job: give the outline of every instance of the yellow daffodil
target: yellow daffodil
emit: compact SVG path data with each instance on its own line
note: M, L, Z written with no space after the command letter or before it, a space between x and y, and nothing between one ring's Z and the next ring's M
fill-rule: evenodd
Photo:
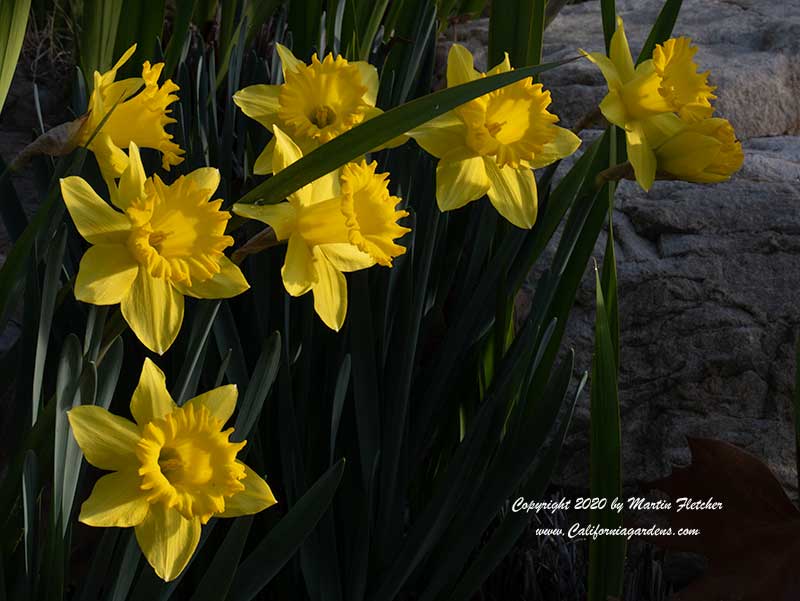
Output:
M658 171L681 180L698 183L717 183L729 179L731 175L740 169L744 159L741 143L737 140L733 128L727 120L720 118L710 118L688 123L682 122L678 125L678 131L655 149Z
M290 136L305 154L357 125L383 112L375 106L379 81L377 69L365 61L350 62L341 56L334 57L329 53L321 62L315 53L309 66L297 59L288 48L276 43L282 66L285 83L280 85L252 85L236 92L232 98L246 115L270 130L276 125ZM254 164L254 174L272 174L273 161L272 156L276 142L273 137ZM386 146L392 146L403 142L405 138L399 138Z
M163 63L152 65L147 60L143 65L141 78L130 78L115 82L117 72L135 52L137 45L133 45L123 55L112 69L102 74L94 72L94 88L90 97L88 117L82 126L77 139L78 144L83 145L87 143L108 112L116 106L100 131L89 144L89 148L95 155L104 178L112 190L114 178L119 178L128 165L128 159L123 149L127 149L132 142L141 147L157 149L162 153L162 167L167 170L183 161L182 155L184 151L172 140L173 136L167 133L164 128L176 120L168 116L171 110L167 107L179 98L174 94L180 88L169 79L159 87L158 80L164 67Z
M535 221L537 212L537 188L532 169L543 167L573 153L580 144L580 138L567 130L555 125L559 118L546 110L551 101L549 91L527 78L473 100L408 133L423 149L440 159L436 173L436 199L441 211L457 209L486 195L501 215L519 228L531 228ZM471 53L461 45L454 44L449 52L447 68L447 85L451 87L487 76L476 71ZM503 62L489 71L489 75L511 71L507 54Z
M121 304L122 315L142 343L159 354L167 350L179 332L183 317L184 295L200 298L228 298L239 294L249 287L240 270L222 252L234 242L224 231L231 214L220 210L221 200L210 200L219 183L219 171L213 168L198 169L166 186L157 175L146 180L137 145L131 143L129 149L130 163L122 175L113 201L120 212L102 200L83 178L73 176L61 180L62 196L79 233L92 245L83 256L75 283L75 295L78 300L97 305Z
M609 58L600 53L583 53L586 57L598 66L607 82L609 92L599 106L607 121L623 128L626 133L628 157L633 167L637 181L643 189L649 190L654 181L657 168L653 142L645 135L649 128L660 129L659 119L670 119L674 112L685 121L692 122L710 117L714 111L711 102L715 97L712 93L714 88L708 85L709 72L699 73L693 58L697 50L688 38L671 39L655 47L652 59L644 61L635 67L625 34L622 18L617 19L617 28L611 40Z
M238 388L234 385L221 386L177 406L166 389L164 373L147 358L129 406L135 423L95 405L78 406L67 412L72 431L87 461L97 468L113 472L100 478L81 508L79 521L97 527L134 527L139 546L158 576L167 581L175 579L187 565L199 541L202 526L213 517L235 517L257 513L275 504L276 500L266 482L235 456L246 444L229 440L234 428L222 429L235 410Z
M404 253L406 249L393 241L411 230L397 224L397 220L406 216L407 212L394 210L400 199L388 193L387 174L375 174L376 163L350 163L289 195L288 202L269 205L236 204L233 209L236 214L263 222L272 227L279 240L289 240L282 274L285 289L291 296L301 296L309 291L313 292L315 310L325 324L337 332L343 324L347 310L346 280L343 274L380 264L391 267L393 258ZM302 157L301 149L275 125L275 147L273 155L273 171L278 172Z

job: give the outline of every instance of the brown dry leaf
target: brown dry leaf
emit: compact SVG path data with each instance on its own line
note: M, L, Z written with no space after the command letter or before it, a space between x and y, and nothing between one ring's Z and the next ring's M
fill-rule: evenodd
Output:
M84 115L77 119L59 125L50 129L24 148L14 160L9 167L16 172L26 165L36 155L64 156L76 148L78 135L88 115Z
M685 468L675 468L669 477L647 484L645 488L661 490L671 497L674 505L668 516L674 533L680 528L698 528L700 536L675 536L650 539L663 548L702 554L709 560L709 568L704 575L674 597L675 601L797 601L800 597L800 514L768 467L758 458L728 443L709 439L689 438L692 463ZM724 504L721 510L677 511L676 502L681 497L705 501L711 498Z

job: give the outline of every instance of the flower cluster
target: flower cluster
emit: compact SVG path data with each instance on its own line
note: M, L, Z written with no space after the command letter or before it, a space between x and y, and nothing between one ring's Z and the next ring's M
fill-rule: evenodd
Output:
M586 57L598 66L607 82L609 92L600 104L600 110L609 122L624 129L628 158L633 168L636 180L644 190L649 190L659 171L668 177L699 183L714 183L726 180L742 166L743 151L728 120L713 117L714 88L708 84L709 72L700 73L694 59L697 50L686 37L674 38L655 46L653 57L635 66L626 38L622 19L618 17L616 30L611 40L609 57L599 53L584 53Z
M210 299L231 298L250 288L237 264L223 253L235 242L226 232L231 216L213 196L220 183L219 170L204 166L167 182L144 171L139 148L159 150L165 171L182 162L182 151L165 129L178 87L171 80L157 84L164 64L144 63L141 77L116 81L117 70L133 55L135 45L106 74L95 73L90 108L76 137L93 152L110 193L106 203L83 178L72 176L61 180L62 195L77 229L90 245L82 259L73 289L78 300L97 305L120 305L121 314L140 341L154 353L166 353L181 329L185 296ZM148 358L130 404L133 423L96 406L77 406L68 413L74 435L90 464L113 473L100 478L81 510L80 521L93 526L133 527L145 556L161 578L172 581L186 567L199 541L201 526L214 517L231 517L259 512L277 502L265 481L236 457L246 443L231 441L232 428L222 429L235 410L236 386L222 386L177 406L167 391L164 374ZM400 243L410 229L401 223L408 215L390 189L388 174L377 172L377 163L363 158L350 162L299 189L277 204L234 204L233 213L263 223L286 248L281 278L289 296L313 293L315 311L326 326L338 332L344 325L348 301L346 273L379 266L390 267L407 249ZM529 77L472 100L382 146L393 147L410 139L439 160L436 172L436 201L441 211L455 210L486 196L501 216L519 228L532 228L537 217L537 186L533 171L575 153L581 141L574 133L556 125L558 117L550 111L551 96ZM609 55L587 54L608 79L609 93L599 107L608 120L626 130L628 157L643 188L650 188L658 172L690 181L708 183L726 180L742 163L741 148L728 121L713 117L713 91L692 60L695 50L684 37L657 46L652 58L634 67L620 19ZM312 150L381 113L376 106L379 73L372 65L329 55L306 64L277 44L285 83L278 85L251 85L232 97L245 114L267 128L273 136L254 164L255 174L277 174ZM447 66L448 88L512 70L508 56L486 74L476 71L471 53L457 44L450 49Z

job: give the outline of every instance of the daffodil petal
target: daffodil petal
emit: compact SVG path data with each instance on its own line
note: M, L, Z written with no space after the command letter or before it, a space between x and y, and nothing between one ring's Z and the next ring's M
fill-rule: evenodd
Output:
M250 286L238 266L223 255L219 260L220 271L212 277L203 281L193 281L190 287L176 282L175 286L182 294L200 298L211 299L232 298L248 290Z
M273 173L273 155L275 148L275 138L273 137L267 144L264 149L257 158L253 166L253 172L257 175L265 175Z
M130 405L130 410L137 424L143 426L149 422L162 417L172 412L176 407L175 403L167 389L165 376L162 370L150 359L146 358L143 365L138 384L133 394Z
M102 407L91 405L80 405L66 412L74 437L88 462L98 468L111 471L121 471L139 463L135 452L140 436L139 429L129 420L114 415Z
M485 195L489 190L491 183L487 176L487 172L484 159L480 156L466 159L453 161L444 159L439 162L436 172L436 197L439 208L442 212L457 209Z
M215 516L229 518L255 514L277 503L276 499L266 481L262 478L249 467L244 465L246 475L242 481L246 489L225 500L225 511Z
M374 107L376 103L377 95L379 84L379 77L376 67L365 61L356 61L349 64L355 65L359 70L362 84L368 88L362 98L368 104Z
M657 165L656 157L645 136L641 124L635 123L634 122L626 132L628 159L633 167L636 180L644 191L648 191L654 183L656 173Z
M285 80L287 71L296 71L299 67L304 66L303 62L296 58L290 49L279 43L275 43L276 50L280 58L284 77Z
M96 483L89 498L82 504L79 517L79 521L85 524L96 527L129 527L138 525L147 517L150 505L139 486L141 479L135 467L129 469L108 474L100 478Z
M241 204L235 204L233 207L233 212L238 215L249 219L253 219L269 225L274 231L278 240L284 240L289 238L295 227L296 217L296 210L288 201L275 204L267 205Z
M524 167L515 169L509 166L499 168L494 161L486 160L485 162L487 175L492 184L488 192L489 199L500 214L515 226L527 229L532 227L536 219L537 211L537 192L536 183L531 169Z
M475 80L480 76L474 67L474 60L472 55L467 48L459 44L453 44L448 54L447 67L447 83L448 87L452 87Z
M303 157L302 151L292 139L276 126L273 127L275 147L273 154L273 172L277 173ZM293 195L301 205L308 205L311 201L311 185L306 185L293 193Z
M311 187L311 204L331 199L337 196L341 193L340 178L340 170L330 172L314 181Z
M187 401L186 405L193 405L196 409L200 406L205 406L213 416L220 420L224 424L229 420L235 409L238 393L236 384L229 384L212 389Z
M100 131L93 140L89 147L93 152L98 163L103 178L112 194L112 201L116 206L120 206L117 202L117 186L115 180L121 176L129 166L129 157L121 148L116 145L109 134L102 131Z
M201 533L201 523L199 518L185 519L176 509L168 509L161 503L156 503L151 506L150 513L144 521L135 527L136 538L143 553L158 576L168 582L174 580L187 566L198 544Z
M345 276L339 271L334 266L324 255L320 247L314 247L313 251L314 259L314 266L317 277L313 286L314 306L316 312L324 323L334 331L339 331L343 324L347 310L347 292Z
M375 259L352 244L346 243L331 243L329 244L323 244L319 246L326 258L330 261L334 268L342 272L352 272L371 267L375 264Z
M610 58L600 53L588 53L580 49L581 54L597 66L606 80L609 90L614 89L619 89L622 85L622 81L616 67Z
M196 169L184 176L186 180L191 182L200 189L207 193L202 197L204 202L209 201L218 187L220 182L220 173L217 168L209 167L204 167Z
M140 269L128 295L122 300L121 307L123 316L140 341L149 349L162 355L171 345L177 336L183 320L184 302L182 295L165 278L156 278L147 273L146 269Z
M300 236L294 235L289 238L284 264L281 271L283 282L286 290L292 296L301 296L310 290L316 281L315 273L313 265L314 259L304 240Z
M508 52L504 52L504 59L489 71L486 75L493 75L508 72L512 70L510 63L510 60Z
M634 77L634 64L625 32L622 17L617 17L617 27L615 32L612 36L610 47L610 59L616 67L617 72L624 83L630 80Z
M641 122L642 126L642 131L651 148L656 149L686 128L687 123L673 113L666 113L655 115Z
M74 289L76 298L80 301L96 305L111 305L120 303L130 290L138 274L139 266L126 246L119 244L99 244L89 248L83 256L80 263Z
M80 234L88 241L93 244L120 244L124 243L131 226L128 218L123 214L116 211L98 196L88 183L78 176L71 176L60 180L62 194L71 217Z
M619 126L624 127L628 118L626 109L623 101L618 91L614 89L610 89L608 93L600 103L599 107L604 117L611 123Z
M276 85L271 85L259 84L250 86L238 91L233 95L233 99L236 105L241 109L244 114L258 122L266 128L271 130L276 121L280 107L279 99L280 93L280 86Z
M554 125L556 136L552 141L545 145L541 152L537 153L530 165L535 169L541 168L551 164L556 161L573 154L581 144L581 139L571 131Z
M443 157L460 147L465 147L467 129L462 120L454 112L448 112L416 128L408 133L426 152L438 158Z
M129 159L128 166L122 174L120 179L119 188L119 192L115 199L116 203L119 208L126 209L137 200L145 197L145 186L146 176L138 147L133 141L129 146Z

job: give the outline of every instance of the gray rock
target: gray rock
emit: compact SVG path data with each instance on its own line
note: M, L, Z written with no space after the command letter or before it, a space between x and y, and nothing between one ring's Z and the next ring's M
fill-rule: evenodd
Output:
M756 138L745 144L747 167L730 181L713 187L661 180L646 194L631 182L622 182L617 195L615 221L621 324L620 402L623 433L623 469L627 485L667 475L672 464L689 462L686 436L712 437L735 443L763 458L790 491L796 491L792 399L795 364L794 352L800 314L796 299L800 284L800 137ZM565 337L565 344L576 348L578 369L590 369L594 335L594 279L588 267ZM559 484L584 488L588 482L588 395L583 395L563 453ZM603 232L593 254L599 263L606 243ZM536 272L528 284L535 287Z

